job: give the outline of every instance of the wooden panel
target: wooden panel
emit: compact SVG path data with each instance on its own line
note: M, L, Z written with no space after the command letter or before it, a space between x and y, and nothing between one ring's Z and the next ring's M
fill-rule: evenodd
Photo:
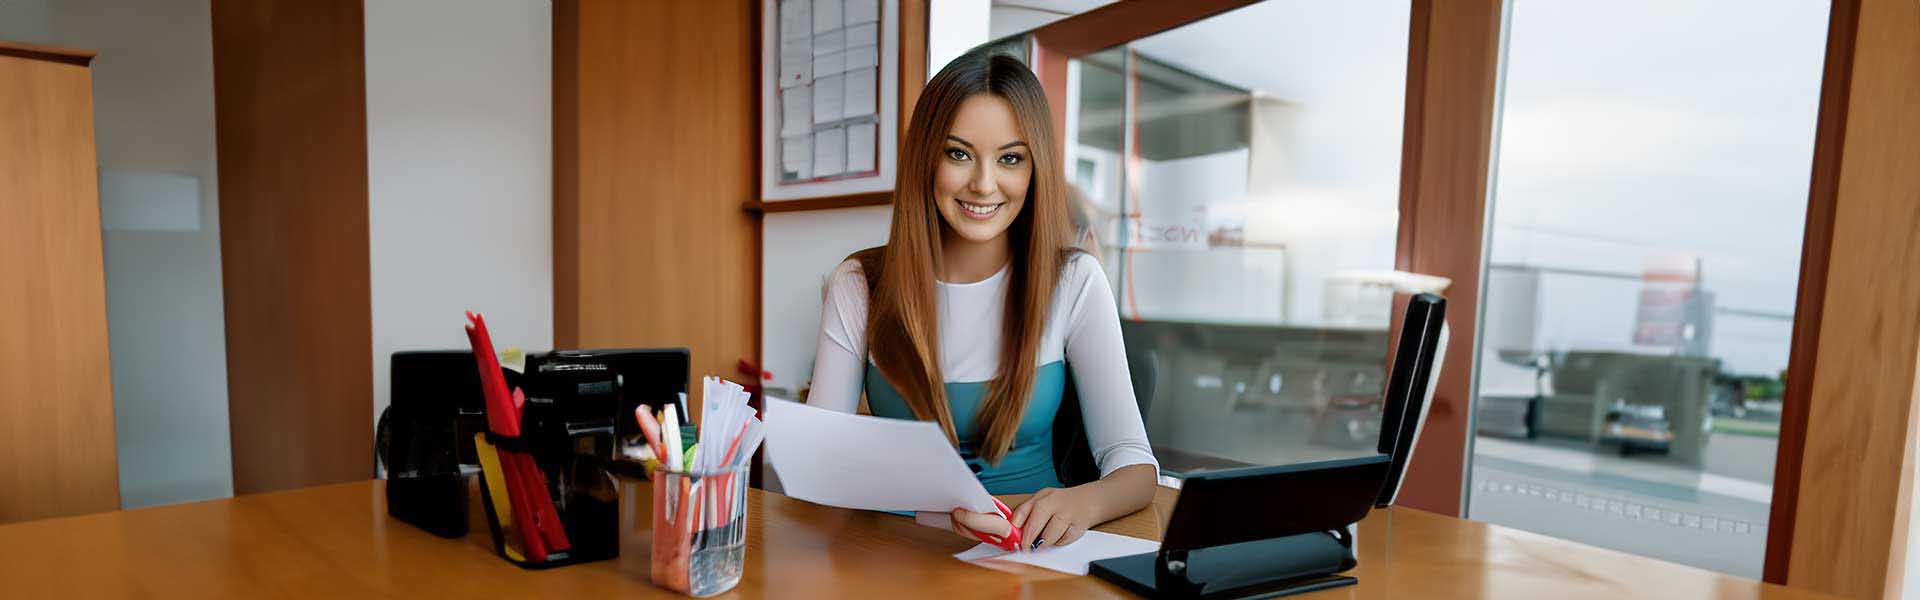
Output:
M235 493L248 493L367 478L372 471L372 386L364 49L362 3L294 0L214 0L212 10L217 146L230 417Z
M1484 222L1502 20L1500 0L1415 0L1412 6L1396 269L1446 277L1453 282L1446 292L1451 336L1427 421L1405 477L1399 504L1449 515L1462 515L1462 492L1472 399L1473 347ZM1396 330L1406 298L1400 297L1394 306Z
M0 172L0 260L0 344L11 352L0 362L0 433L6 451L0 454L0 523L118 509L119 494L95 151L91 72L76 55L11 44L0 47Z
M1811 402L1826 287L1835 206L1844 138L1859 0L1834 0L1831 8L1806 219L1804 226L1801 265L1783 402L1763 571L1763 580L1774 583L1786 583L1798 505L1808 409Z
M901 34L899 70L899 132L902 137L907 131L916 102L929 77L927 60L928 14L928 0L900 0L900 23L899 30Z
M555 179L556 344L564 347L687 346L693 349L693 374L735 376L737 360L755 358L756 279L755 218L739 207L754 194L751 176L756 154L753 71L756 34L749 2L563 0L556 3L556 43L555 60L573 60L573 65L556 65Z
M1920 197L1920 2L1909 0L1859 0L1854 44L1827 269L1817 348L1819 358L1810 401L1806 403L1805 438L1787 580L1790 585L1857 598L1879 598L1899 595L1913 487L1917 355L1920 351Z
M580 85L579 2L575 0L558 0L552 3L552 101L553 211L552 215L553 259L554 344L556 348L579 348L579 217L580 146L579 141Z
M88 66L97 53L91 50L23 43L0 40L0 56L22 58L40 61L64 63L79 66Z
M743 210L754 213L774 213L821 210L829 210L867 206L891 205L893 200L892 192L873 192L858 194L771 202L751 201L743 204Z
M0 527L0 577L14 594L26 597L291 598L386 597L515 598L682 598L648 583L651 531L625 531L619 558L545 571L524 571L492 555L484 525L462 540L444 540L386 517L380 482L361 482L288 492ZM1824 596L1495 526L1401 508L1370 513L1358 526L1358 584L1309 597L1368 599L1544 598L1567 599L1667 598L1792 599ZM728 598L915 598L1133 598L1119 588L1093 577L1078 577L1011 563L990 570L950 558L974 542L890 514L829 508L750 489L744 578ZM1177 494L1162 487L1150 508L1098 528L1123 535L1156 539ZM621 484L629 516L651 509L645 485Z
M1078 15L1058 20L1036 29L1032 33L1037 44L1051 52L1072 58L1106 49L1254 3L1260 0L1133 0L1111 3Z

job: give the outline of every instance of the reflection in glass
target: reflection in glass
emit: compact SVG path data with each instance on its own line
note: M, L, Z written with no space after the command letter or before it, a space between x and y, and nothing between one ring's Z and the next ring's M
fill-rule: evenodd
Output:
M1791 334L1828 7L1815 1L1605 3L1516 0L1512 1L1482 319L1469 509L1472 518L1749 577L1761 574L1785 369Z
M1165 470L1175 473L1252 464L1278 464L1368 454L1377 438L1392 291L1405 280L1393 276L1409 3L1269 0L1077 59L1068 68L1067 162L1089 247L1097 251L1114 285L1137 391L1149 397L1148 432Z

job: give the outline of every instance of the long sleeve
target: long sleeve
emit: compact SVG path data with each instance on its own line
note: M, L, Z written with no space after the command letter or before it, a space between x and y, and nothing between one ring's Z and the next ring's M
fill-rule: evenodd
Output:
M1087 436L1102 477L1128 465L1149 464L1158 469L1132 387L1117 311L1110 286L1103 271L1091 256L1080 255L1070 262L1067 269L1079 271L1065 281L1078 282L1059 291L1073 296L1065 342L1065 354L1071 368L1082 409Z
M864 378L866 348L867 286L857 262L850 260L839 264L825 284L820 330L808 404L832 410L851 413L857 410Z

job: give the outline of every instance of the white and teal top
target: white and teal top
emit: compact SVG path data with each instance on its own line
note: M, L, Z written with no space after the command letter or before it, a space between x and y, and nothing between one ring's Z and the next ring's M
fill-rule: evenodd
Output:
M987 465L971 452L979 436L975 415L989 382L998 372L1008 268L978 282L936 284L941 369L962 453L991 494L1027 493L1060 485L1051 455L1053 421L1060 404L1069 362L1082 409L1087 438L1102 476L1129 465L1146 464L1157 467L1132 390L1117 312L1106 276L1092 256L1078 253L1065 265L1036 357L1038 364L1033 392L1010 449L998 465ZM821 327L809 404L843 412L855 412L861 392L866 391L870 410L879 417L914 419L912 411L867 358L868 287L858 261L846 260L835 269L826 285Z

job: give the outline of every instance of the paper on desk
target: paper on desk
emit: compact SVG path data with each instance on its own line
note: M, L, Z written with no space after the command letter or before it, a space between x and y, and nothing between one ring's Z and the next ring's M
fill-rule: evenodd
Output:
M1088 531L1074 543L1064 546L1048 546L1026 551L1009 551L984 543L953 556L958 559L976 564L985 561L1007 561L1026 564L1077 575L1088 575L1090 562L1109 558L1155 552L1160 548L1158 542L1096 531Z
M787 495L823 505L865 510L947 512L957 507L980 512L995 512L994 501L961 459L938 426L930 422L891 419L842 413L768 397L766 403L767 456Z

